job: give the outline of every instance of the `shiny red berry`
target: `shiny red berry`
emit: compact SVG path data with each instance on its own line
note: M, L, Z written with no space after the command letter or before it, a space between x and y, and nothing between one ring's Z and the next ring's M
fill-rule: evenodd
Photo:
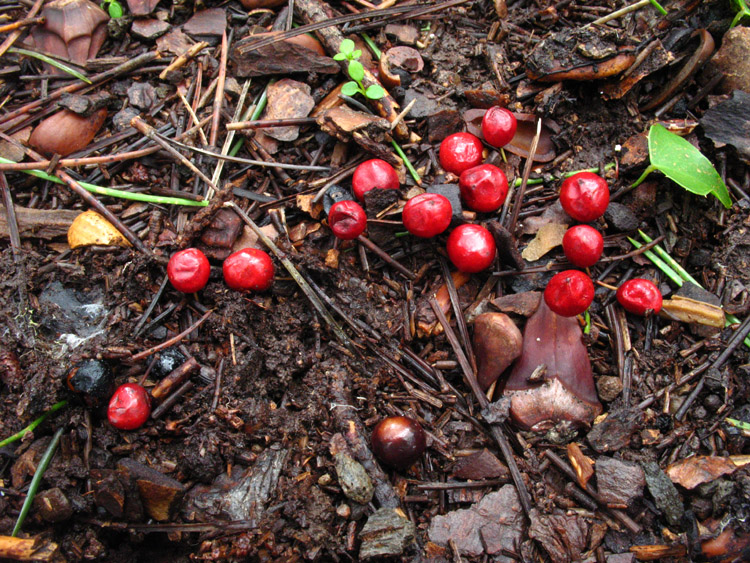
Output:
M511 141L516 133L517 121L515 117L508 109L497 106L494 106L487 110L482 121L482 135L487 143L497 148L503 147Z
M356 169L352 178L352 188L355 195L360 201L364 201L364 194L373 189L399 189L400 185L398 175L394 168L384 160L378 159L372 159L362 162Z
M377 458L383 463L396 468L405 469L409 467L421 457L426 448L426 438L425 433L420 424L410 418L402 416L393 416L384 419L375 426L371 439L372 449Z
M456 268L463 272L474 273L484 270L491 265L495 257L496 247L494 239L490 232L482 226L471 224L465 224L456 228L450 235L447 241L447 251L449 258Z
M599 231L588 225L577 225L568 229L564 235L562 242L563 250L566 257L571 263L578 267L583 268L594 265L599 259L603 251L603 238Z
M242 291L263 291L269 288L273 282L274 270L273 262L268 254L261 250L253 248L244 248L232 254L224 260L222 268L225 282L231 289Z
M507 196L509 187L506 175L501 169L491 164L481 164L481 165L470 168L461 173L459 180L459 185L462 198L468 207L479 212L494 212L503 204Z
M648 280L640 278L636 278L627 281L618 288L616 295L618 302L629 312L640 315L646 315L650 310L654 313L659 313L662 307L663 298L660 292L656 285Z
M109 422L115 427L122 430L133 430L138 428L144 424L148 419L151 412L150 399L148 394L142 386L135 383L126 383L117 388L110 401L107 413Z
M336 237L343 240L351 240L356 238L365 231L367 224L367 218L365 213L361 206L356 202L351 200L346 200L338 202L331 206L328 217L328 222L331 229Z
M204 253L198 249L194 248L188 248L174 254L170 259L167 266L167 272L168 278L175 289L184 293L193 293L199 291L204 288L208 281L210 273L210 265Z
M439 151L439 157L442 168L446 171L454 174L459 175L464 171L480 164L483 157L483 147L481 141L475 136L469 133L460 132L448 136L441 143Z
M452 219L452 207L449 200L443 195L432 193L425 193L416 196L407 202L402 213L402 218L405 228L412 234L419 237L428 238L438 235L447 229Z
M544 293L544 300L551 310L561 316L570 317L583 313L592 304L594 297L594 286L590 277L581 271L575 270L567 270L554 275L546 286Z
M566 213L576 220L587 223L595 220L602 216L606 210L609 203L610 192L606 180L592 172L580 172L565 179L562 184L560 194L560 202Z

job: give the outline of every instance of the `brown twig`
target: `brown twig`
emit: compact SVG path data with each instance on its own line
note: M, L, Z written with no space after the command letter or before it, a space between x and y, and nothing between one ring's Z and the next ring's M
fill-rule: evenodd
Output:
M317 123L317 119L310 117L299 117L297 118L269 119L265 120L257 120L233 122L226 125L226 129L229 131L260 128L268 128L284 126L310 125Z
M23 33L23 30L19 28L12 31L12 32L0 45L0 57L2 57L7 51ZM28 13L26 19L34 18L41 8L44 0L36 0Z
M158 345L137 354L131 357L130 361L135 362L139 361L149 356L162 350L177 344L199 327L213 312L213 310L209 310L196 322L184 331L170 339Z
M537 125L536 132L533 138L522 176L522 181L516 196L516 200L509 222L508 220L507 229L513 235L520 211L523 204L523 200L528 182L541 133L542 124L541 119L537 119Z
M216 146L217 139L222 107L224 99L224 90L226 75L228 47L226 31L224 31L222 35L219 71L214 103L212 119L212 125L209 140L210 146Z
M0 189L2 190L3 202L6 210L7 218L7 222L10 238L11 249L14 257L17 261L21 245L21 240L14 206L8 184L4 173L0 172Z
M443 276L449 295L460 336L463 342L463 348L471 367L473 373L477 373L477 367L464 315L460 305L460 301L455 284L446 260L441 255L440 260Z
M193 58L209 45L207 42L199 42L189 48L185 53L178 56L160 73L159 78L162 80L166 79L169 73L180 68L186 64L189 60ZM200 80L196 83L200 84Z
M42 15L37 17L29 17L19 20L15 22L0 26L0 33L17 30L31 25L42 24L45 22L45 18Z
M356 239L369 250L373 252L385 262L394 268L408 279L413 280L416 275L394 259L386 252L362 234Z

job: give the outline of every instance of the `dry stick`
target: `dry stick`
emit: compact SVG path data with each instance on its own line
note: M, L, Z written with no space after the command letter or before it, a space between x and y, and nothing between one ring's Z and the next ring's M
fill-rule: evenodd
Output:
M49 539L44 539L40 537L24 538L18 538L4 535L0 537L0 558L21 561L50 561L59 556L58 550L58 546Z
M620 510L608 508L606 503L601 497L596 489L589 482L584 489L598 504L607 510L633 533L639 533L642 527L634 521L625 513ZM578 483L577 475L573 469L561 458L551 450L546 450L543 455L562 471L573 483Z
M219 158L212 176L212 181L215 185L219 184L225 161L234 141L235 133L231 131L226 135L221 152L222 158ZM243 85L236 107L233 119L238 119L242 115L242 111L251 83L251 79L247 79ZM206 194L208 199L212 198L214 194L213 190L209 189ZM251 108L248 108L247 113L252 112Z
M329 20L334 17L331 8L320 0L296 0L294 8L296 13L307 23L317 23ZM400 106L384 88L385 94L382 98L375 100L368 98L368 102L378 115L385 118L391 123L395 121L400 111ZM316 31L329 53L334 54L340 52L340 45L345 36L335 27L326 27ZM402 120L393 130L393 134L399 141L408 142L411 136L408 128ZM366 88L372 85L382 86L380 81L365 67L362 85ZM348 77L348 60L338 61L342 71Z
M408 279L412 280L415 278L415 274L402 265L394 259L386 252L370 240L361 234L360 236L356 239L368 249L376 254L384 261L402 274Z
M537 120L537 130L532 142L524 169L521 184L519 188L512 214L507 226L507 230L512 234L514 232L518 216L522 206L527 184L532 167L538 144L541 134L541 119Z
M191 106L183 94L177 89L177 93L186 110L191 118L192 122L197 126L199 124L199 120L197 116L193 110ZM208 141L201 127L198 129L201 139L204 146L208 145Z
M232 202L227 202L223 205L233 209L258 237L261 241L275 256L281 262L310 301L318 312L326 321L338 339L349 351L354 352L356 347L330 313L326 308L318 296L306 280L299 272L283 251L264 233L246 213Z
M448 322L434 295L428 300L438 320L443 327L444 332L454 350L467 382L483 411L490 408L489 401L482 391L456 336ZM489 423L492 434L499 446L510 472L522 506L527 516L531 509L531 500L520 472L517 465L510 445L501 427L493 423Z
M618 312L619 308L615 307L611 302L605 309L606 316L611 326L611 329L614 334L614 344L616 356L616 363L619 375L623 386L622 391L623 400L625 407L630 407L631 377L630 378L631 370L625 370L625 338L623 334L622 317Z
M209 186L215 190L219 190L204 173L202 173L194 164L175 149L156 132L155 129L146 123L140 117L136 116L131 120L130 124L140 132L147 137L158 144L172 156L182 164L186 166L197 175Z
M463 342L463 347L472 369L472 373L477 373L477 368L476 361L471 344L464 315L461 309L458 295L455 284L446 260L441 255L440 259L443 275L453 309L460 335Z
M28 17L6 25L0 26L0 33L4 33L9 31L13 31L31 25L41 24L45 22L45 19L42 15L37 17Z
M286 126L311 125L317 123L317 119L310 117L300 117L296 118L288 118L261 120L241 121L229 123L225 127L229 131L260 128L268 128Z
M90 206L103 216L138 250L147 256L151 256L150 250L146 248L142 241L127 226L122 223L118 217L99 201L96 197L86 190L73 178L66 172L62 170L56 170L55 175L61 180ZM40 160L44 160L41 155L31 149L27 149L27 153L33 158ZM0 132L0 137L6 140L10 140L11 138Z
M158 345L137 354L130 358L130 362L137 362L151 355L178 343L195 330L213 313L213 310L209 310L195 323L186 329L186 330L170 339Z
M714 361L709 369L719 369L729 358L733 352L743 341L750 332L750 316L739 327L729 340L726 347ZM697 384L675 414L675 419L681 421L703 388L705 383L705 374Z
M224 96L224 89L226 76L227 58L227 54L228 48L226 30L225 30L222 35L220 62L218 78L214 102L212 124L209 140L210 146L216 146L220 119Z
M14 205L8 184L4 173L0 172L0 188L2 191L4 205L6 209L8 229L9 229L11 248L13 254L14 260L18 259L21 241Z
M189 48L185 53L178 56L160 73L159 78L162 80L166 79L169 73L182 67L191 59L195 57L202 50L209 45L207 42L199 42Z
M31 110L53 101L59 98L66 93L72 93L84 88L88 88L125 73L130 72L158 58L159 54L155 52L147 52L118 66L96 75L89 77L91 84L80 81L58 89L51 93L45 98L33 101L4 115L0 116L0 124L6 123L13 119L25 114Z
M3 42L0 46L0 57L4 55L7 51L23 33L23 29L15 29ZM32 18L37 14L43 4L43 0L36 0L36 1L29 11L27 15L27 19Z

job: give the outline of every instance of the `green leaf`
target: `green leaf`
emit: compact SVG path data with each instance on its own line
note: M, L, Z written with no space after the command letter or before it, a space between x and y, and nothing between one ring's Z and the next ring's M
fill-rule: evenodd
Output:
M338 53L333 56L334 61L335 60L338 61L342 61L347 59L347 58L346 54L342 53Z
M725 207L729 208L732 204L727 188L720 176L709 160L696 148L685 139L669 131L661 125L656 124L651 126L648 137L649 153L652 167L659 170L672 180L687 190L698 195L705 196L710 193L717 197Z
M366 89L365 93L366 97L370 99L377 100L383 98L386 94L385 90L379 85L373 84Z
M356 61L350 61L348 67L348 74L354 81L359 82L364 78L364 67L360 62Z
M358 49L359 50L356 50L351 53L350 57L352 60L357 59L358 59L361 57L362 51Z
M122 17L124 13L122 6L115 0L111 0L108 7L108 12L111 18L116 19Z
M353 96L360 92L359 85L355 82L351 81L346 83L342 86L341 93L347 96Z
M343 39L339 47L339 52L349 56L353 52L355 48L355 44L352 40L348 39Z

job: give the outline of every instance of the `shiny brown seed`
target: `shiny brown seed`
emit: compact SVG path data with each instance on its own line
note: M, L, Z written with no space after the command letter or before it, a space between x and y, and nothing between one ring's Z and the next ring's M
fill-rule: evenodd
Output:
M380 461L390 466L401 469L405 469L409 467L420 458L426 448L426 436L420 424L410 418L402 416L393 416L383 420L374 428L371 439L372 450Z

